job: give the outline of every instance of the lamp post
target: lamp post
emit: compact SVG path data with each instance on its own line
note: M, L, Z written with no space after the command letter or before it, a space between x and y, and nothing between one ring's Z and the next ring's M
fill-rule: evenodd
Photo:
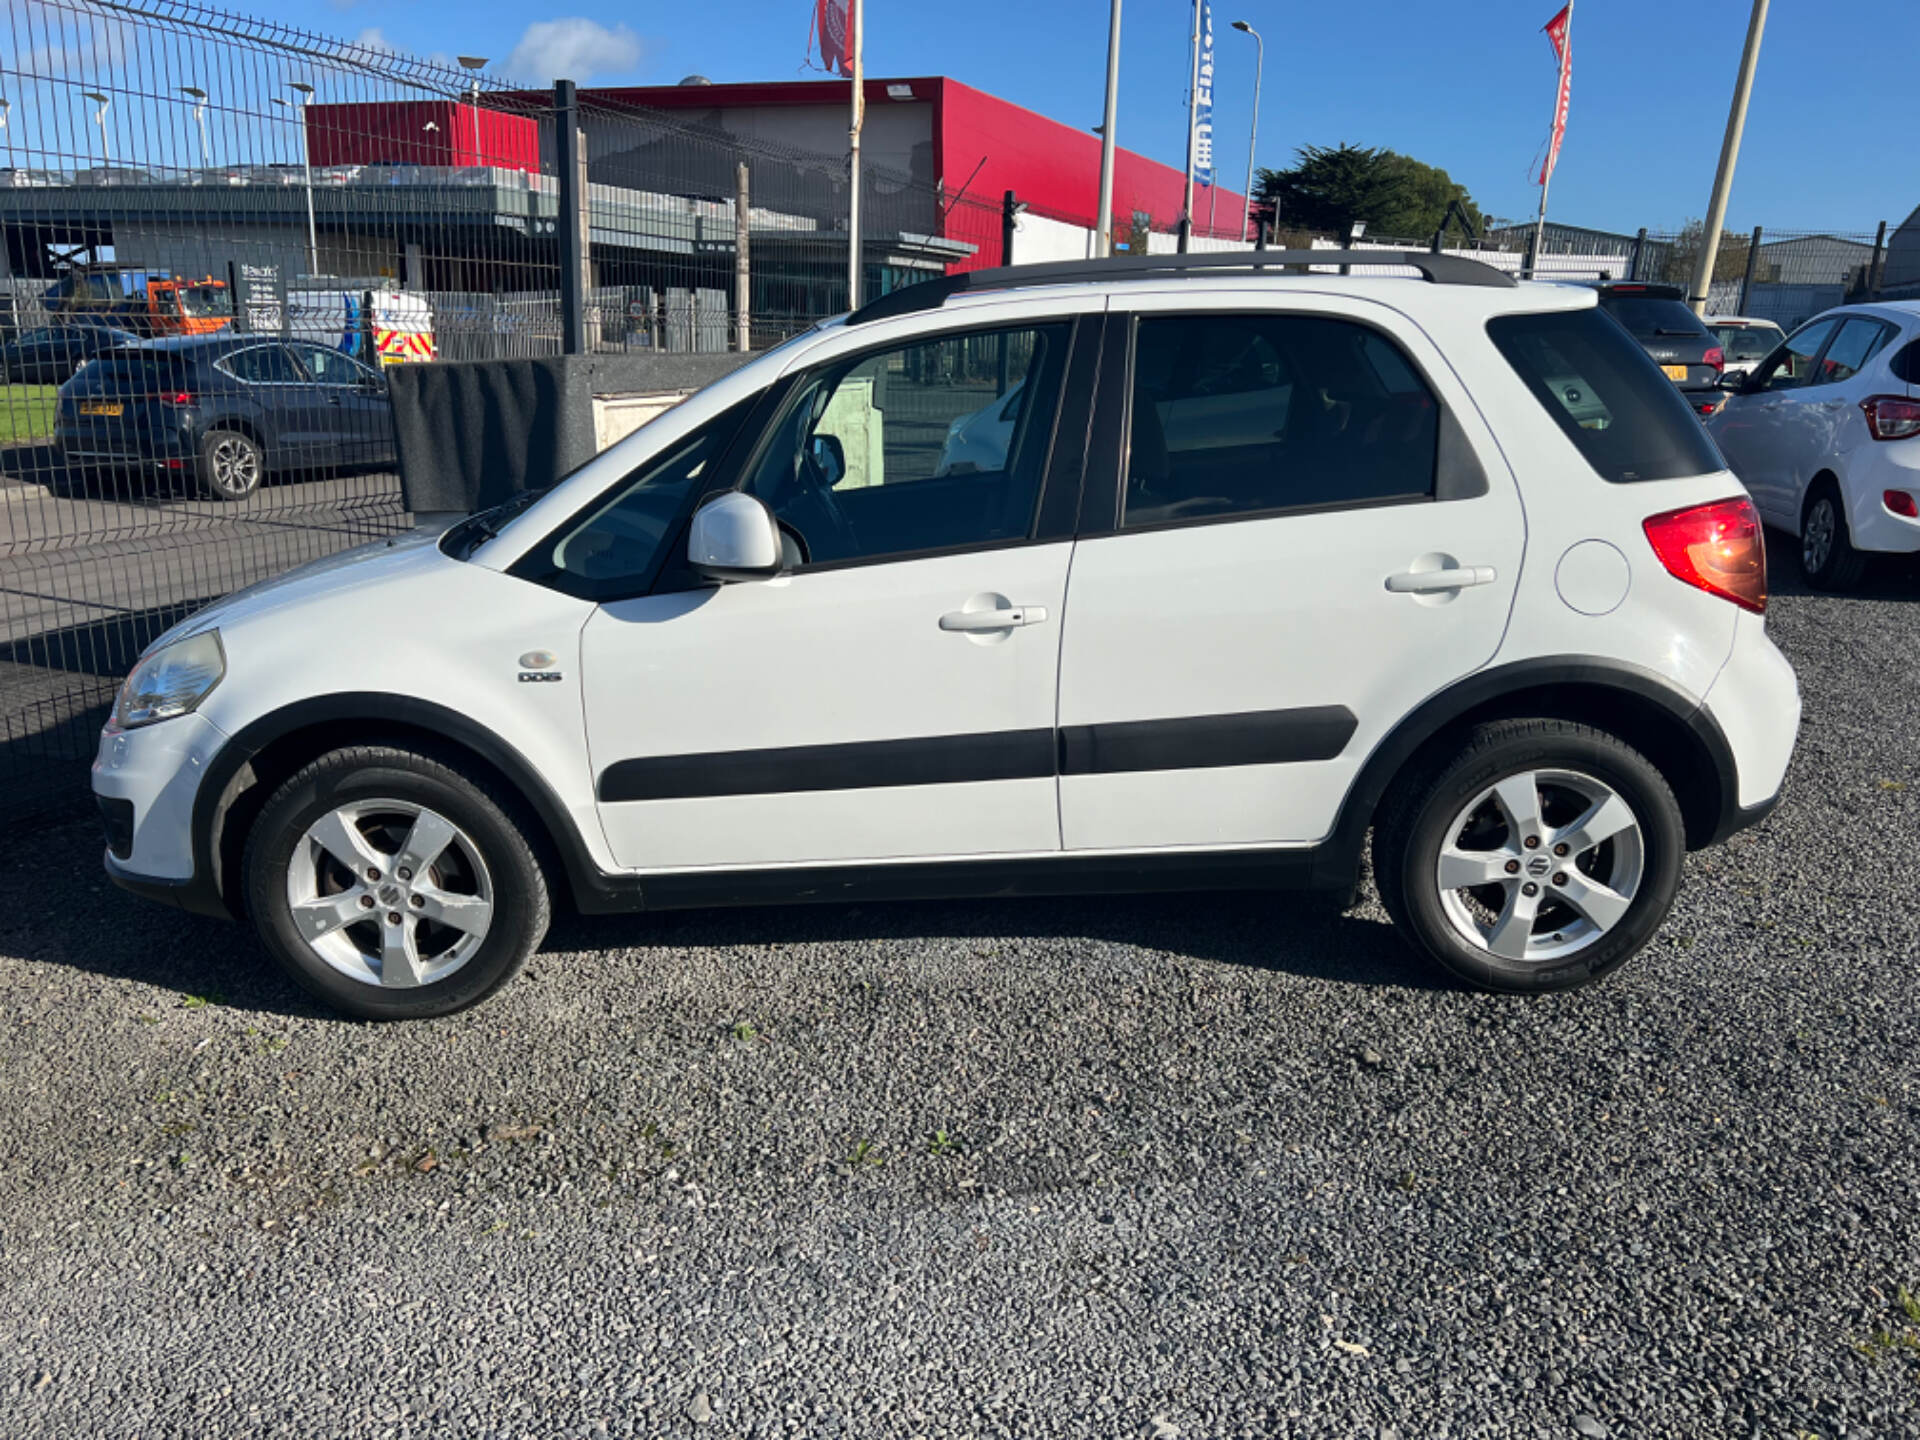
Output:
M1246 21L1237 20L1232 22L1232 28L1252 36L1257 44L1256 77L1250 137L1242 237L1244 243L1248 237L1247 232L1250 227L1252 183L1254 168L1254 152L1257 142L1257 135L1261 81L1264 63L1264 43L1260 33Z
M313 185L306 109L311 103L315 87L303 82L290 82L288 88L298 92L301 97L298 102L291 102L279 97L272 97L272 102L297 114L300 128L306 195L308 234L309 277L319 273Z
M470 106L472 114L474 158L475 165L482 165L479 112L479 74L489 62L487 57L463 55L457 57L459 64L470 73Z
M83 97L98 103L99 108L95 112L93 118L99 126L102 137L103 161L103 169L112 167L106 121L106 115L111 103L110 97L96 91L83 92Z
M200 133L203 168L211 170L210 151L205 117L208 98L208 92L200 87L184 85L179 87L179 92L194 99L195 103L193 112Z
M1111 8L1105 102L1103 122L1097 129L1102 141L1096 238L1096 256L1103 259L1112 255L1112 213L1117 113L1117 97L1121 28L1121 0L1112 0Z
M8 155L8 167L10 171L14 170L13 161L13 150L9 123L11 101L0 96L0 132L5 132ZM18 183L18 173L10 176L14 183Z

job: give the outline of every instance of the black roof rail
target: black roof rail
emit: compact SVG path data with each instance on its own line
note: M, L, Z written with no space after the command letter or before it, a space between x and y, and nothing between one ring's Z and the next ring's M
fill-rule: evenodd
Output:
M988 268L933 278L882 295L850 314L848 325L938 308L948 297L966 292L1149 277L1176 277L1218 270L1255 270L1310 265L1406 266L1418 270L1424 279L1433 284L1512 288L1517 282L1508 274L1481 262L1426 251L1266 250L1130 256Z

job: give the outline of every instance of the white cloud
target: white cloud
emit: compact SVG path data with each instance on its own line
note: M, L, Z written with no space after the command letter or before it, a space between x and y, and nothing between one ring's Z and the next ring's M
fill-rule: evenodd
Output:
M582 81L601 75L617 75L635 70L643 54L640 38L626 25L605 26L586 17L568 17L531 23L501 69L505 76L531 83L543 83L560 77Z
M395 53L395 46L385 37L381 27L366 27L354 39L353 44L367 50L384 53Z

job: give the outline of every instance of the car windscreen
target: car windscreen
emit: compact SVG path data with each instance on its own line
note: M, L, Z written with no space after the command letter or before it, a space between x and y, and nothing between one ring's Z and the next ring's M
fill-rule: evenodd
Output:
M230 291L223 285L196 285L183 287L180 292L181 308L186 316L198 318L211 318L230 317L233 312Z
M1594 308L1493 318L1488 324L1489 335L1520 379L1603 479L1615 483L1669 479L1713 473L1726 468L1722 457L1676 388L1625 331Z
M1782 331L1770 326L1729 327L1721 332L1728 362L1749 362L1764 359L1784 338Z
M1672 298L1602 292L1600 304L1635 337L1643 339L1673 336L1704 336L1707 330L1701 321L1683 301Z
M136 353L118 353L109 351L89 362L76 377L81 387L92 393L117 395L127 399L186 389L185 364L177 357L154 352Z

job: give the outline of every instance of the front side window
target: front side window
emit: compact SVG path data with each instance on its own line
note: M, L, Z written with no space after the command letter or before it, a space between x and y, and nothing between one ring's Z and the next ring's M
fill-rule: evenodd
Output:
M1233 514L1429 497L1434 493L1440 412L1435 396L1395 343L1379 332L1347 320L1301 315L1223 313L1143 317L1138 324L1132 385L1129 459L1122 522L1128 528Z
M642 593L661 566L665 544L676 532L694 494L704 492L712 470L753 401L749 400L729 409L640 466L599 500L512 566L514 574L584 599L604 600Z
M1850 379L1872 359L1893 335L1891 328L1873 319L1854 317L1846 320L1830 344L1820 362L1818 384L1838 383Z
M230 290L224 285L195 285L182 288L180 292L181 309L186 316L197 318L215 318L231 316L233 312Z
M747 487L799 541L806 566L898 556L1022 539L1031 531L1052 429L1071 325L1063 322L1025 328L974 332L890 348L810 375L801 382L753 467Z
M1812 383L1814 360L1838 322L1832 319L1812 321L1793 333L1768 363L1756 370L1747 387L1748 391L1782 391Z
M1726 467L1685 400L1626 331L1596 308L1497 317L1487 322L1490 338L1531 393L1604 481L1626 483L1710 474Z
M305 377L299 370L292 356L284 347L277 345L261 345L238 350L229 354L221 363L223 368L242 382L261 384L305 384Z

